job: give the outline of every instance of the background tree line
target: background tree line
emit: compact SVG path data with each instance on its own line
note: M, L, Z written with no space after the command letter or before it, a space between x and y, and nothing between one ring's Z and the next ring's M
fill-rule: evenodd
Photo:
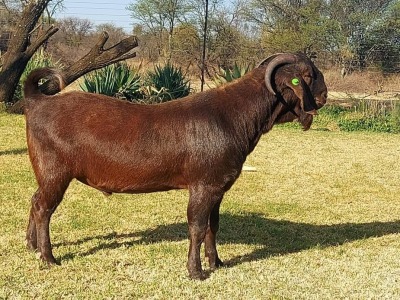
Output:
M328 66L345 67L348 71L373 67L385 72L398 72L400 68L400 1L378 0L340 0L336 1L322 0L236 0L228 5L222 1L211 1L207 37L208 65L225 67L230 66L235 62L255 62L262 57L271 53L285 51L299 51L316 56ZM204 18L204 0L136 0L128 7L136 24L134 31L141 39L142 56L155 61L161 57L188 64L197 64L202 41Z
M232 67L236 63L244 65L255 64L269 54L285 51L300 51L316 57L318 64L326 68L340 68L344 73L356 70L374 69L387 73L400 72L400 1L378 0L286 0L236 0L232 2L212 0L133 0L127 8L132 17L132 32L128 32L112 24L94 25L90 20L74 17L63 19L54 19L54 13L63 8L63 0L48 1L40 0L45 7L36 25L29 34L30 41L46 32L53 25L59 28L57 34L52 34L42 43L42 48L61 64L68 67L90 50L96 42L100 33L105 30L110 34L106 46L115 44L129 34L135 34L139 39L140 50L137 54L142 61L155 62L171 62L197 75L202 63L202 50L204 45L206 50L206 71L210 77L219 67L226 68ZM32 1L14 0L0 0L0 66L2 66L10 38L16 30L24 8ZM208 4L208 25L205 33L205 17Z
M336 66L352 69L375 67L385 72L399 72L400 42L400 1L380 0L285 0L234 0L234 2L209 0L209 21L206 44L208 65L227 67L236 62L242 63L255 62L267 54L283 51L301 51L311 55L315 53L320 60ZM133 27L131 32L140 38L141 58L151 61L166 59L187 66L199 66L204 32L205 0L133 0L127 9L132 16ZM99 32L106 29L110 34L111 43L117 41L127 34L123 29L111 24L96 26L89 20L76 18L54 19L54 11L63 7L62 0L49 1L40 23L56 23L60 30L47 44L50 51L67 63L71 63L71 48L78 55L88 49ZM7 28L11 28L19 14L23 1L13 0L1 0L0 5L0 15L1 33L0 44L3 49L7 35Z

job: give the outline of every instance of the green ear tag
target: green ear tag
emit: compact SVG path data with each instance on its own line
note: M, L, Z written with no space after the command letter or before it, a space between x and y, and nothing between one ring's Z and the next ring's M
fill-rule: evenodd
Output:
M300 80L297 78L293 78L291 81L291 83L295 86L296 86L300 84Z

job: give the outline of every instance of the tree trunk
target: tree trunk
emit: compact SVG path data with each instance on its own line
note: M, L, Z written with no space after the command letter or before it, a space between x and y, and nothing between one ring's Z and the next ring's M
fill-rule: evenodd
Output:
M208 0L206 0L205 3L205 12L204 25L203 44L202 49L201 68L201 91L205 90L204 89L205 81L206 58L206 47L207 37L208 19L209 5Z
M22 15L10 40L7 51L3 56L2 69L0 72L0 102L11 102L16 88L20 78L29 60L39 47L59 30L52 26L35 40L31 40L32 33L36 30L34 28L43 12L50 0L38 0L36 1L30 1L23 10Z

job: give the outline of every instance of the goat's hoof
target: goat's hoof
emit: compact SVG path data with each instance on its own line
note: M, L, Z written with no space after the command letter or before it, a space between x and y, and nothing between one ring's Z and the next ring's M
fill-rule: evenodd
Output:
M37 243L31 241L27 241L26 247L29 251L33 251L34 252L38 250Z
M201 271L199 272L190 272L189 275L190 279L195 280L204 280L208 278L207 274L205 272Z
M218 257L216 261L216 266L217 268L220 267L224 266L224 264Z
M210 269L213 271L220 267L224 266L224 264L217 256L215 263L210 263Z
M61 266L61 262L57 260L55 260L55 261L50 264L52 265Z
M57 260L53 259L52 260L44 261L50 266L48 267L55 266L60 266L61 264L62 263Z
M54 266L58 266L62 264L53 257L54 256L48 257L44 257L39 253L37 253L38 258L46 265L49 267Z

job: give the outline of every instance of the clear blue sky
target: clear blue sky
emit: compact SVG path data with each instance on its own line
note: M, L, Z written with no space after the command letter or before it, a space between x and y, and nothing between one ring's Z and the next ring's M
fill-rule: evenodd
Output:
M113 2L113 0L64 0L64 4L65 8L62 12L58 12L55 17L59 18L76 17L90 20L96 25L103 23L111 23L119 27L122 27L126 32L130 32L132 29L132 25L133 21L130 17L130 12L126 8L133 0L122 0Z

